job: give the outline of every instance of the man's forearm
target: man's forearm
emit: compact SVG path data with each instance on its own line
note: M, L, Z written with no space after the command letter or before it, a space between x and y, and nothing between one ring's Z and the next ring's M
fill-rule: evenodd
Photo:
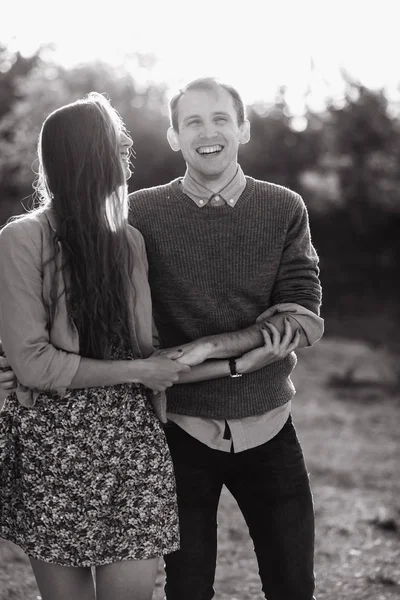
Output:
M198 343L208 344L208 358L212 358L221 359L239 356L246 352L261 346L263 343L263 337L260 329L264 323L257 323L247 328L242 330L208 336L197 340Z
M265 322L261 321L243 330L204 337L197 341L209 344L208 358L217 358L219 359L239 356L256 348L260 347L264 343L262 334L260 330ZM293 335L299 327L297 321L284 313L279 313L269 317L269 321L276 327L281 335L284 333L284 320L287 315L292 326ZM304 347L308 345L308 339L300 326L300 334L301 332L300 342L298 347Z

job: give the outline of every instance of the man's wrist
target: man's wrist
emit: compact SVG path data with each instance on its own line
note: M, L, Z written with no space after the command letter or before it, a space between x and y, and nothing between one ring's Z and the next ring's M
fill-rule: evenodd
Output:
M235 363L236 361L236 369L237 373L242 374L246 373L245 372L245 367L243 357L238 357L240 358L236 358Z

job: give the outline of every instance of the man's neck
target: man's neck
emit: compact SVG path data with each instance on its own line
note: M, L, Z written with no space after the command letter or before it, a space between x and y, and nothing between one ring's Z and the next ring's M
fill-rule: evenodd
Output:
M221 174L214 177L205 177L200 174L196 171L192 171L189 167L187 170L190 176L198 183L203 186L208 190L214 193L218 193L220 191L230 183L234 177L236 173L239 165L235 163L230 166Z

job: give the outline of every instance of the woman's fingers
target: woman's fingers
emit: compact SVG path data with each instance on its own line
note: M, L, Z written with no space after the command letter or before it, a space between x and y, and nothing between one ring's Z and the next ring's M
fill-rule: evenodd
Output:
M284 357L297 348L300 341L301 333L300 328L296 329L295 333L293 334L292 326L290 320L286 317L284 320L284 331L282 336L276 326L270 322L266 322L265 325L270 333L270 336L272 340L272 349L276 356Z
M16 387L17 383L16 377L11 369L5 368L7 369L1 370L0 368L0 388L8 390L13 388Z
M268 330L264 325L261 329L261 332L263 336L264 340L264 346L268 348L269 349L271 349L272 345L272 342L270 334Z
M0 356L0 370L11 370L11 368L6 357L4 356Z
M273 349L276 354L279 353L279 349L280 343L281 338L280 333L276 327L270 322L265 323L272 335L272 343Z
M293 332L292 328L291 323L288 317L284 317L284 332L283 336L281 340L281 349L285 351L293 338Z
M291 343L288 347L286 351L286 354L288 354L293 351L298 347L300 340L301 336L301 332L300 328L298 328L295 333L295 334Z

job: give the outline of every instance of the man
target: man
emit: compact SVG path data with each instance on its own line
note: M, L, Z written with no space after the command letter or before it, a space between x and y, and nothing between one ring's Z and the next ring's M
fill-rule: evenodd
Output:
M313 561L314 519L309 480L290 414L294 388L289 376L297 361L291 349L312 344L322 335L322 320L318 317L321 298L317 255L311 243L306 207L299 196L286 188L245 177L237 161L238 147L250 139L250 128L240 96L234 89L209 78L193 81L171 100L171 125L167 136L173 151L181 151L187 166L185 176L162 186L131 193L130 222L143 233L148 256L154 315L162 347L182 347L184 361L198 365L194 382L174 386L167 391L169 421L165 429L174 464L177 486L181 533L181 550L166 557L166 596L168 600L208 600L214 597L213 586L216 562L217 512L222 485L226 485L237 501L247 523L255 548L263 590L268 600L312 600L314 588ZM292 341L292 329L299 329ZM263 328L266 317L270 324Z
M236 91L211 79L193 81L170 101L171 125L167 138L174 151L181 151L187 166L185 176L166 185L131 194L131 223L141 231L146 242L154 314L162 347L179 346L213 334L214 345L202 357L208 359L238 356L263 344L260 328L251 325L267 309L274 305L299 311L289 315L293 325L304 324L300 345L307 345L307 330L317 325L321 294L315 249L311 245L306 207L298 195L285 188L245 177L237 162L238 147L250 139L250 126L244 115L243 102ZM248 525L255 548L264 592L268 600L312 600L314 587L313 566L313 508L308 478L299 444L290 419L290 402L294 392L289 376L295 364L294 354L290 353L282 359L241 377L224 377L175 386L167 391L169 425L166 432L174 463L177 485L181 531L181 550L166 557L166 592L168 600L208 600L212 598L216 556L217 508L222 485L226 485L236 499ZM268 318L283 332L285 312ZM240 357L236 362L236 371L241 374Z

